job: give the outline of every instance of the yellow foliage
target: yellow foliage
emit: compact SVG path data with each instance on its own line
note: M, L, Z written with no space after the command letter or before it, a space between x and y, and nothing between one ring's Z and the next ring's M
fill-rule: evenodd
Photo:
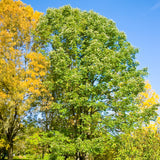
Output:
M5 143L6 143L4 139L0 139L0 148L1 148L5 147Z
M145 92L143 92L139 94L139 98L141 103L140 106L141 110L143 110L152 106L158 103L159 103L159 95L157 94L156 93L151 87L151 86L148 81L147 81L145 85Z
M141 111L143 111L143 110L153 106L154 105L159 103L159 95L157 94L156 93L152 88L148 81L147 81L145 85L145 92L140 93L139 96L141 104L140 105ZM158 117L156 121L157 122L152 122L146 127L143 128L147 131L149 130L147 129L154 131L152 132L157 132L157 131L159 127L160 121L160 117Z
M0 133L2 129L4 135L8 134L10 128L14 126L12 135L18 132L22 126L20 118L24 116L26 111L30 109L30 104L35 101L36 97L44 94L44 92L48 92L42 82L45 77L49 64L45 57L40 53L32 52L31 33L35 28L39 18L43 14L39 12L34 12L33 8L25 4L19 0L18 1L10 0L1 0L0 3L0 65L0 113L1 117L0 122ZM4 146L4 140L0 138L0 147Z

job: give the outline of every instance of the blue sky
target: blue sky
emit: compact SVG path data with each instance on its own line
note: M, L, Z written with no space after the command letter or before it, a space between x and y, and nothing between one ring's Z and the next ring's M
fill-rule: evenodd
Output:
M139 48L139 52L137 55L137 59L140 63L140 68L147 67L149 74L146 78L150 83L155 91L160 95L160 37L160 0L22 0L25 4L30 4L34 9L45 13L48 8L58 8L62 6L70 4L72 7L81 9L82 10L88 10L86 11L92 10L114 21L120 31L124 31L126 33L128 41L135 47Z

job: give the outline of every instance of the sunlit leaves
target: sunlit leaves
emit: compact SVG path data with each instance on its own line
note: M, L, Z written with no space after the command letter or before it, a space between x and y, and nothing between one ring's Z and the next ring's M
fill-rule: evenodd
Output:
M159 95L152 89L151 84L147 81L145 85L145 91L140 93L138 97L140 100L140 102L139 106L141 110L142 114L144 112L146 112L145 116L148 118L149 116L153 116L153 118L154 118L159 114L156 114L153 112L156 108L158 113L158 108L157 108L159 105ZM159 116L156 121L151 121L149 125L148 125L143 128L147 130L149 129L154 132L159 132ZM152 119L154 120L156 119Z
M49 65L46 59L42 54L31 51L32 45L32 31L35 27L41 14L40 12L36 12L30 7L20 1L6 0L2 0L0 3L0 66L0 116L0 130L2 133L2 137L5 137L6 142L9 146L13 148L13 140L22 127L22 120L27 112L30 108L32 103L35 101L36 97L40 95L40 90L43 86L42 81L47 71L47 66ZM10 158L12 158L12 154L8 153Z
M146 82L145 87L145 92L143 92L139 94L140 102L140 106L141 110L148 108L154 105L159 103L159 95L157 94L156 93L151 87L152 86L148 83L150 82Z
M149 159L153 160L159 158L160 156L160 137L150 130L147 131L147 132L143 129L137 129L131 134L125 134L121 136L121 142L117 149L117 153L114 154L113 159L138 159L144 159L148 160Z
M54 101L50 111L51 112L43 113L49 117L47 120L49 128L56 130L72 139L75 144L78 139L81 145L85 145L85 141L89 143L97 138L101 139L101 135L118 135L129 130L134 128L138 122L139 115L137 111L139 110L136 99L139 92L143 91L144 81L143 77L146 73L146 70L137 70L138 64L135 59L135 56L138 51L128 42L127 42L125 34L117 29L114 22L92 11L88 12L83 12L77 9L73 9L69 6L65 6L58 9L48 9L46 15L41 17L35 32L35 42L34 46L38 48L40 53L41 52L46 55L49 55L50 61L50 66L47 83L52 94ZM87 145L85 150L78 149L77 153L80 152L79 158L82 158L88 151Z

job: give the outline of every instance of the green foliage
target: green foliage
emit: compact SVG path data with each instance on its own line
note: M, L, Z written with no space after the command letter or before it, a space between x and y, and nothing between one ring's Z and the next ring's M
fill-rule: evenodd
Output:
M71 148L73 154L76 152L75 156L83 158L89 154L99 153L104 148L103 135L111 139L111 135L117 135L130 131L139 124L139 120L145 118L140 113L140 109L136 98L139 92L143 91L144 83L143 77L146 73L145 69L143 70L137 70L138 63L135 60L135 56L138 51L127 40L125 34L117 29L114 22L92 11L88 12L83 12L78 9L73 9L69 6L65 6L59 9L48 9L46 15L42 16L35 32L35 39L36 43L33 45L41 52L49 57L50 61L50 68L48 74L47 84L53 97L53 103L46 115L50 115L47 129L51 130L54 129L69 139L68 143L63 145L70 145L75 147ZM70 155L70 150L61 150L65 156L66 154ZM148 119L152 116L151 114Z
M137 70L136 53L139 51L129 43L124 33L119 31L114 22L92 11L82 11L66 6L56 9L48 9L46 15L41 16L39 21L41 13L33 11L31 7L24 4L20 1L6 0L0 1L0 21L1 25L0 30L0 47L2 50L0 56L0 155L0 159L4 159L7 152L9 160L13 160L13 148L16 155L15 159L40 159L63 160L77 160L94 159L98 160L123 159L158 159L160 151L158 128L160 120L145 128L138 129L155 119L157 115L155 111L157 107L159 99L158 95L152 90L150 85L147 83L144 90L144 76L147 74L146 69Z
M118 147L118 151L116 155L115 153L115 158L113 159L119 160L124 159L128 160L129 159L133 159L137 160L141 159L148 160L148 159L153 160L158 159L156 158L160 157L160 139L159 135L156 134L150 130L142 129L140 130L136 130L131 134L125 134L121 136L121 142L119 146Z

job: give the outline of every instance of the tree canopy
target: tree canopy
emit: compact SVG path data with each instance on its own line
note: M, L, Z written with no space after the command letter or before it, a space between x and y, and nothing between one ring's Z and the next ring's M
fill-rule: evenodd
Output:
M46 73L47 63L46 58L42 54L31 51L32 40L31 33L35 27L38 20L41 14L40 12L34 12L32 8L26 5L20 1L6 0L2 0L0 3L0 76L0 138L0 150L5 147L8 151L8 159L12 159L13 142L15 138L23 126L23 120L27 112L31 108L31 104L35 101L35 97L37 97L40 93L40 88L42 88L42 79Z
M145 82L144 77L148 74L146 69L138 69L139 64L136 60L136 55L139 51L129 43L124 32L119 31L114 22L92 11L87 12L72 8L71 6L65 6L58 9L51 8L43 15L39 12L33 10L32 7L25 4L20 1L6 0L1 0L0 3L0 103L0 159L4 159L6 153L9 160L13 160L13 153L31 159L45 158L54 160L59 159L70 160L74 159L78 160L93 159L99 160L108 159L146 158L153 159L159 155L159 135L158 131L159 119L154 123L157 115L156 111L159 100L158 96L151 88L150 84ZM148 125L152 119L154 125ZM151 151L148 153L147 148Z
M115 136L132 130L138 124L138 120L145 118L140 112L137 99L139 92L143 91L145 70L138 70L137 68L138 64L135 59L135 55L139 51L128 42L124 33L118 30L114 22L92 11L88 12L77 9L74 9L69 6L65 6L59 9L48 9L46 15L42 16L37 26L35 33L35 45L38 51L49 56L51 64L47 81L54 100L49 113L53 117L49 124L49 129L58 131L70 139L71 143L75 143L76 149L73 156L76 154L77 158L84 159L88 152L96 153L96 149L103 150L103 145L99 145L98 141L101 143L108 141L108 137ZM102 135L107 135L106 140ZM93 147L89 148L89 145L98 147ZM148 118L149 120L152 116L151 114ZM67 155L72 153L66 153Z

